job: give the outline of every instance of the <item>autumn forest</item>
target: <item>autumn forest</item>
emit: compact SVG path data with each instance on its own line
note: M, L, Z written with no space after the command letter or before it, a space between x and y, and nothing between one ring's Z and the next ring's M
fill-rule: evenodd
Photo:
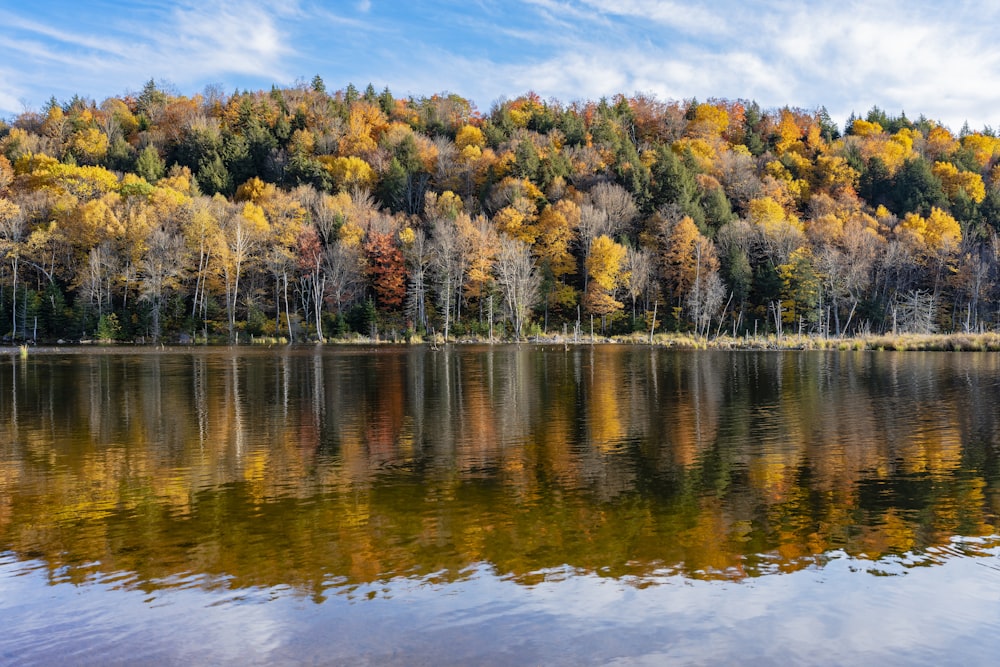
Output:
M497 102L485 113L455 94L396 99L388 89L348 87L331 93L319 76L293 87L226 94L217 85L189 98L151 80L138 92L96 102L81 96L0 122L0 334L6 342L73 340L250 342L251 337L300 341L363 336L395 340L505 339L594 330L604 335L671 330L701 336L793 333L819 336L993 331L1000 322L1000 140L992 130L954 132L930 119L892 115L876 107L838 127L825 110L765 109L747 100L663 101L647 95L565 103L531 94Z

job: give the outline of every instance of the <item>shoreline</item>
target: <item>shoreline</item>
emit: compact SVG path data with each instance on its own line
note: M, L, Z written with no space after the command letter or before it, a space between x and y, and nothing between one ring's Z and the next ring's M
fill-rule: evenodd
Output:
M282 338L253 338L250 342L231 344L224 342L165 343L107 342L90 341L46 344L0 345L0 354L19 354L23 356L48 352L69 352L131 350L155 351L236 347L251 349L319 346L324 347L400 346L413 347L423 346L438 350L442 346L478 346L524 344L530 345L576 347L599 345L643 346L681 350L752 351L937 351L1000 352L1000 332L973 334L892 334L857 337L830 337L795 335L743 337L723 336L708 338L685 334L656 334L652 337L640 334L605 336L584 336L540 335L516 341L473 337L463 337L445 342L441 336L431 339L412 337L408 340L400 339L357 337L292 343Z

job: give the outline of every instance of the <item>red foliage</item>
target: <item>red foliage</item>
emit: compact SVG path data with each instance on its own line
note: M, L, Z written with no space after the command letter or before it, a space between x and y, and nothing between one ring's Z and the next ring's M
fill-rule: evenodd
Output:
M394 234L370 231L364 247L368 260L368 277L376 296L376 305L384 310L401 307L405 295L406 279L406 270L404 256L396 243Z

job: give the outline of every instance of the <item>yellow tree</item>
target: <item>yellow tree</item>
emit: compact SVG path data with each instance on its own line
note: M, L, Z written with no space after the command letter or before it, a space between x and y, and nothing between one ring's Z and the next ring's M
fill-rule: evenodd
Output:
M237 190L236 199L249 201L261 207L270 226L269 233L265 236L262 252L265 264L274 282L273 302L275 317L272 330L275 335L281 330L281 302L284 298L284 312L289 339L293 338L289 297L289 275L297 259L298 241L306 223L307 213L299 197L254 177Z
M698 270L698 258L695 252L696 245L702 237L692 218L685 216L672 224L668 224L661 241L660 262L662 274L670 297L680 306L683 299L694 283Z
M219 223L220 238L213 257L224 284L229 340L236 340L236 310L240 293L241 280L248 268L257 259L265 235L269 232L269 224L262 209L252 202L238 203L230 203L217 194L212 203Z
M105 158L108 151L109 145L108 136L93 126L76 132L71 137L69 143L70 150L80 163L92 165L97 164Z
M339 154L344 157L351 156L366 155L375 151L382 133L389 129L389 124L384 114L378 106L362 102L352 104L348 120L347 130L340 143Z
M954 260L962 239L961 226L951 215L939 208L933 207L929 215L925 218L916 213L908 213L896 228L896 236L933 271L932 304L936 304L942 288L942 278L944 271Z
M928 131L925 143L925 149L928 159L935 160L940 160L949 157L959 148L959 144L948 129L938 125L936 125Z
M372 189L377 179L377 175L370 165L364 159L352 155L346 157L320 156L319 161L329 173L337 191L349 192L355 189Z
M480 322L485 312L488 321L491 343L493 338L495 283L494 270L500 243L500 237L495 228L485 216L480 215L473 218L461 216L456 221L463 245L470 250L464 284L464 294L467 299L476 299L480 307Z
M220 207L207 197L198 197L190 202L186 208L182 230L194 273L195 284L193 288L191 316L195 320L201 319L207 336L207 311L209 289L212 278L210 270L215 260L213 256L218 250L221 233L217 216Z
M622 268L627 252L625 247L617 243L606 235L599 235L592 243L591 252L586 264L586 268L590 277L587 290L584 296L584 306L587 313L602 317L602 331L606 328L607 316L623 309L623 304L614 298L614 293L623 278Z
M17 312L18 304L17 297L19 265L26 228L24 218L21 213L20 207L5 197L0 197L0 253L10 264L12 275L12 313L11 317L12 329L15 339L17 330Z
M553 205L545 208L539 216L537 226L538 233L533 250L540 263L544 279L547 284L545 304L546 320L550 306L561 307L572 307L575 303L576 295L574 290L566 284L565 277L576 272L576 261L570 250L575 241L581 217L580 207L571 200L563 199Z
M490 198L490 205L495 212L493 219L498 231L533 246L537 236L537 223L538 208L536 202L543 198L541 192L530 180L505 177L495 188Z
M955 165L949 162L938 161L933 164L932 171L941 181L945 192L952 201L962 193L977 204L982 202L986 195L985 185L980 174L967 171L959 171Z

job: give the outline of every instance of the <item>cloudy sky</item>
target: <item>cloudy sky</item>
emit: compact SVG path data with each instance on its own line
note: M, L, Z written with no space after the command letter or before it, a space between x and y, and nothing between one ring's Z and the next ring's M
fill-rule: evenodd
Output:
M0 118L42 107L52 95L62 102L77 94L97 100L139 89L151 78L186 96L204 91L205 85L220 84L225 91L292 85L320 74L332 91L348 84L388 86L395 96L421 96L447 91L469 98L485 113L501 97L511 98L530 90L566 102L622 93L652 93L661 99L754 98L764 107L826 108L841 126L852 111L863 114L875 104L890 112L937 119L957 131L966 120L973 129L1000 126L1000 42L994 32L1000 18L1000 3L923 0L810 1L806 0L421 0L285 0L278 2L239 0L109 1L37 0L0 5Z

